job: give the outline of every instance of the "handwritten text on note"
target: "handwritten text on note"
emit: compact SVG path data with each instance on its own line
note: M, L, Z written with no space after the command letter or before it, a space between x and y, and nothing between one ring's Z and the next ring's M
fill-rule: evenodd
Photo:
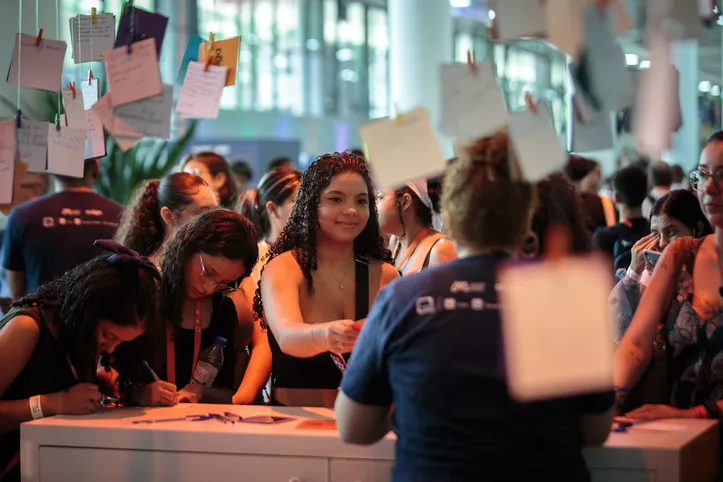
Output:
M126 104L146 98L161 95L162 87L154 37L145 40L133 43L131 47L131 55L128 54L126 47L121 47L105 52L107 80L112 94L111 98L113 107Z
M40 47L35 46L35 35L17 34L12 54L11 64L7 80L11 85L18 85L19 79L19 86L55 92L60 89L64 56L67 48L66 42L57 40L47 39L42 39ZM18 41L21 41L21 52L20 61L18 58Z
M86 135L86 129L76 129L69 127L64 127L59 130L52 124L48 124L48 172L50 173L78 178L83 178Z
M105 51L113 49L115 40L115 15L108 13L96 14L96 24L92 23L92 16L88 15L78 15L69 19L72 48L72 58L76 64L84 62L97 61L103 61Z
M176 108L177 112L187 118L217 118L218 114L222 91L226 81L227 67L210 66L208 71L204 73L204 67L201 63L190 61L184 82L181 88Z
M163 85L163 95L145 99L132 103L121 106L115 109L115 115L129 124L132 128L147 137L161 138L166 139L170 137L170 127L174 88L172 85Z
M18 148L21 161L28 165L28 172L46 172L46 167L48 141L47 139L48 133L48 123L43 121L38 121L23 119L21 127L17 131Z

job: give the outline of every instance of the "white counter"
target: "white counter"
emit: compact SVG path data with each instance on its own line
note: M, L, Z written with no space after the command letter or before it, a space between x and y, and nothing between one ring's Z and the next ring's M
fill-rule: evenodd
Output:
M22 481L27 482L95 481L114 482L166 481L171 482L221 481L270 482L384 482L389 480L394 451L393 434L371 447L350 446L341 442L335 430L303 429L296 428L302 418L333 419L333 412L325 409L247 407L183 404L174 408L152 409L133 408L109 410L85 417L55 417L22 424L21 432ZM605 447L586 449L586 455L595 482L684 482L713 481L718 470L718 426L716 422L704 420L672 420L659 423L658 430L632 429L626 434L613 433ZM135 418L165 418L191 414L221 413L229 411L245 416L264 414L291 415L300 420L273 425L240 423L224 424L214 420L194 422L186 421L149 424L132 424Z

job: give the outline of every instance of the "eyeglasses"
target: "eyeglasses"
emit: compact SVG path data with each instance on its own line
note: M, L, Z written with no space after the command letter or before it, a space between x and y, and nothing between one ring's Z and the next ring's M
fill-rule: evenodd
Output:
M691 170L689 174L689 179L694 190L702 189L708 181L711 177L718 192L723 191L723 170L720 170L713 173L705 169Z
M211 288L215 291L223 294L227 294L236 291L238 288L238 282L236 281L229 283L220 282L207 272L203 258L203 257L199 252L199 256L201 268L201 274L198 276L201 281L207 288Z

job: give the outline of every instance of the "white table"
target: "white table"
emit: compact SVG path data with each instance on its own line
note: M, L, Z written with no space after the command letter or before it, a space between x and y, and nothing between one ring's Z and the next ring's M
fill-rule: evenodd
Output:
M153 409L115 409L84 417L54 417L22 424L21 432L22 481L27 482L95 481L114 482L166 481L171 482L222 481L271 482L384 482L389 480L394 451L393 434L371 447L349 446L340 441L336 430L297 430L298 421L269 425L237 423L232 425L215 421L133 424L132 419L152 417L165 418L179 415L232 412L245 416L274 413L302 418L331 419L334 412L325 409L246 407L182 404L175 408ZM595 482L645 482L712 481L718 469L718 430L716 422L703 420L665 421L661 431L632 429L626 434L613 434L605 447L585 449Z

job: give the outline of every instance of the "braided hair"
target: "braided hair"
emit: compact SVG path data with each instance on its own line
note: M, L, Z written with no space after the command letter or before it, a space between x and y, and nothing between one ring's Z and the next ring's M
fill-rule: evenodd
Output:
M279 238L270 248L268 254L268 262L285 252L292 251L294 256L300 267L306 280L309 293L314 293L312 272L317 270L317 233L319 229L318 208L322 191L330 184L333 177L339 174L349 172L359 174L365 181L369 198L374 199L374 189L370 173L365 161L353 154L336 152L319 156L303 173L296 201L289 219ZM378 215L375 203L371 202L369 206L369 218L364 228L354 241L355 254L392 263L390 251L385 248L378 221ZM264 328L263 313L263 302L261 298L261 284L264 280L260 280L254 299L254 310L257 317L261 318Z

